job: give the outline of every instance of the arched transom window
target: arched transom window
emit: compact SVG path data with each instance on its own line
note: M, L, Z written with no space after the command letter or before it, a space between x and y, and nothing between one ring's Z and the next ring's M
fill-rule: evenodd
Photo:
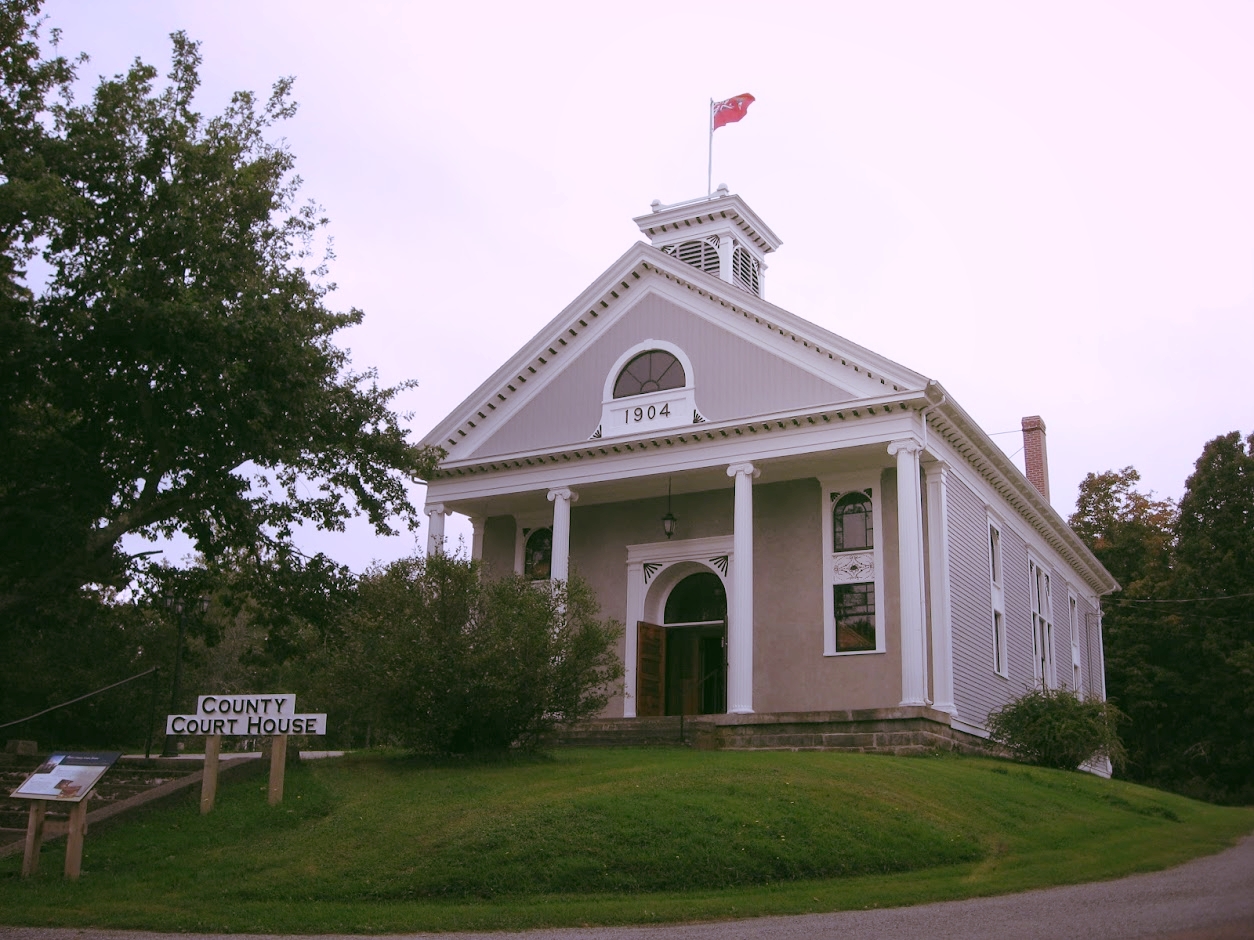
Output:
M613 391L613 398L618 399L662 390L683 388L687 382L683 367L675 355L665 350L655 349L643 352L631 359L622 370L616 380Z
M698 572L684 578L673 588L666 601L664 612L665 624L686 623L708 623L726 620L727 610L726 592L722 582L717 575L711 572Z
M833 509L833 551L844 551L869 549L874 547L872 504L869 496L860 492L851 492L840 497Z

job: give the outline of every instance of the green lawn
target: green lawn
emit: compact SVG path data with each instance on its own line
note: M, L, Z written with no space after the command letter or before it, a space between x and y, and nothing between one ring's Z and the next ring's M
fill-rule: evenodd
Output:
M63 841L45 846L38 877L19 880L20 856L0 860L0 921L6 924L221 931L352 932L477 929L709 919L909 904L1113 877L1163 867L1221 849L1254 827L1254 809L1216 807L1133 785L990 760L947 756L912 758L813 752L699 752L657 749L573 750L542 758L442 767L375 753L291 768L283 806L268 807L263 776L227 784L211 816L199 817L195 795L92 828L87 839L81 881L62 881Z

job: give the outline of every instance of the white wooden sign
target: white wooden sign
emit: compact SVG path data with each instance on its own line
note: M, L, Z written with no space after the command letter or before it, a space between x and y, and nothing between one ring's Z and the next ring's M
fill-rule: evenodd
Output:
M167 715L166 734L178 736L199 735L266 736L297 734L322 735L326 733L326 713L300 714L296 712L295 695L276 692L272 694L227 695L203 695L198 697L196 715Z

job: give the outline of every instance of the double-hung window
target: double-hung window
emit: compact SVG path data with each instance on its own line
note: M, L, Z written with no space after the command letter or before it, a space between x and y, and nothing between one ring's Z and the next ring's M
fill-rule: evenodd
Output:
M1000 530L996 524L990 521L988 531L992 618L992 658L994 673L1008 678L1005 623L1005 592L1003 576L1003 562Z
M1068 601L1068 609L1072 656L1072 689L1077 695L1082 697L1081 643L1079 616L1077 597L1073 594L1069 594Z
M1053 625L1051 591L1051 577L1047 570L1033 559L1029 559L1029 589L1032 617L1032 633L1034 660L1034 677L1042 688L1055 688L1057 684L1053 656Z
M824 539L828 547L825 563L826 578L824 649L826 655L884 652L881 570L875 532L879 525L879 511L873 487L857 488L824 484Z

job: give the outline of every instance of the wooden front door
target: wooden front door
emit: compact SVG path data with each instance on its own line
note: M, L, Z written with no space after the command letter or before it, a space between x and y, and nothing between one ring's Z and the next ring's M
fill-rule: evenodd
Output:
M666 629L660 626L638 621L637 702L636 714L640 717L660 716L664 714L666 698Z

